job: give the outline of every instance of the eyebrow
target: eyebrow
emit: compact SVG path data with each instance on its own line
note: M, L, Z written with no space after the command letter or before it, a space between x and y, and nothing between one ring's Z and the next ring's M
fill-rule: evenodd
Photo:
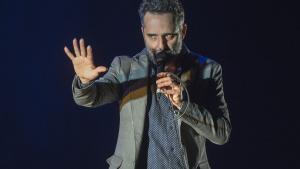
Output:
M162 36L171 35L178 35L178 33L166 33L162 34ZM159 34L151 33L147 33L148 36L157 36Z

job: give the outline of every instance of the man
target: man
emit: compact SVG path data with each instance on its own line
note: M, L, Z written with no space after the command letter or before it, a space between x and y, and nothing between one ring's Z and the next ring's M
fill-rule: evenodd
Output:
M65 46L65 52L72 61L76 74L73 83L73 94L75 102L79 105L89 107L95 107L116 101L120 102L120 123L119 134L115 152L107 161L112 169L118 168L127 169L141 168L166 169L198 168L203 169L209 169L205 146L206 139L216 144L222 145L228 141L231 130L231 126L227 106L224 98L221 67L217 62L190 51L183 43L188 26L184 23L184 13L182 5L178 0L144 0L140 6L139 12L141 20L141 26L146 48L139 53L132 57L123 56L115 57L108 71L106 67L100 66L96 67L93 62L92 47L86 47L83 39L78 43L74 38L73 45L75 55ZM101 78L97 77L106 72ZM188 93L184 90L186 86Z

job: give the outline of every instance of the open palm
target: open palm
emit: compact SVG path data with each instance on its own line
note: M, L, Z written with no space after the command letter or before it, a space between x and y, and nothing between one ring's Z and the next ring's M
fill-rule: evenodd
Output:
M76 37L73 41L73 46L75 54L75 55L66 47L65 46L64 50L67 55L71 60L72 61L75 72L80 79L82 83L86 84L96 79L99 75L107 70L107 68L103 66L98 66L97 68L94 64L93 59L92 49L91 46L89 46L85 47L84 40L80 38L79 46L80 44L80 48L78 47L78 43Z

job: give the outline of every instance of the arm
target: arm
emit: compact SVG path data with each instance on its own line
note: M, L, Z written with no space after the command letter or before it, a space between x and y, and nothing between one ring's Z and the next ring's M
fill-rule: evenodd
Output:
M214 143L219 144L223 144L228 141L231 130L231 126L229 118L229 115L223 92L222 73L221 67L218 63L213 63L206 66L204 73L213 81L207 89L209 93L209 96L205 98L208 103L209 104L205 104L205 107L199 103L195 103L191 102L188 106L186 101L182 97L182 87L175 83L176 79L175 80L166 72L162 72L158 74L159 79L156 81L157 87L161 89L168 97L172 103L183 115L181 118L181 120L190 126L199 134L205 137ZM196 89L190 92L197 92ZM182 113L185 112L185 114Z
M211 94L212 95L208 98L211 105L209 110L201 105L194 103L190 103L188 107L186 102L184 101L180 110L180 111L184 111L186 108L186 113L182 116L182 121L189 125L199 134L205 137L214 143L220 145L225 144L228 140L230 135L231 129L231 125L229 117L229 114L226 102L224 97L222 77L222 70L220 64L213 64L212 71L213 84Z
M66 46L64 49L66 54L72 62L76 75L73 81L72 88L73 93L73 97L76 103L83 106L89 107L93 107L112 102L119 98L119 77L125 77L120 75L120 60L117 56L113 61L109 70L104 76L96 80L102 73L106 72L107 68L103 66L96 67L93 60L93 56L92 49L90 45L86 47L83 39L80 39L79 44L78 43L76 37L73 41L74 54Z
M74 81L73 79L72 89L73 97L76 104L87 107L95 107L106 104L106 103L110 103L119 99L120 88L120 84L118 76L120 76L120 58L116 57L113 61L107 73L102 77L88 84L82 84L78 76L75 76Z

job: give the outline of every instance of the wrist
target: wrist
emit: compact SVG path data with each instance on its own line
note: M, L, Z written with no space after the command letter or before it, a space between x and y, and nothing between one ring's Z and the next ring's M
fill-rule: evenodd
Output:
M79 77L80 82L83 84L88 84L92 81L84 79L83 79Z
M181 102L173 105L179 110L182 108L183 103Z

